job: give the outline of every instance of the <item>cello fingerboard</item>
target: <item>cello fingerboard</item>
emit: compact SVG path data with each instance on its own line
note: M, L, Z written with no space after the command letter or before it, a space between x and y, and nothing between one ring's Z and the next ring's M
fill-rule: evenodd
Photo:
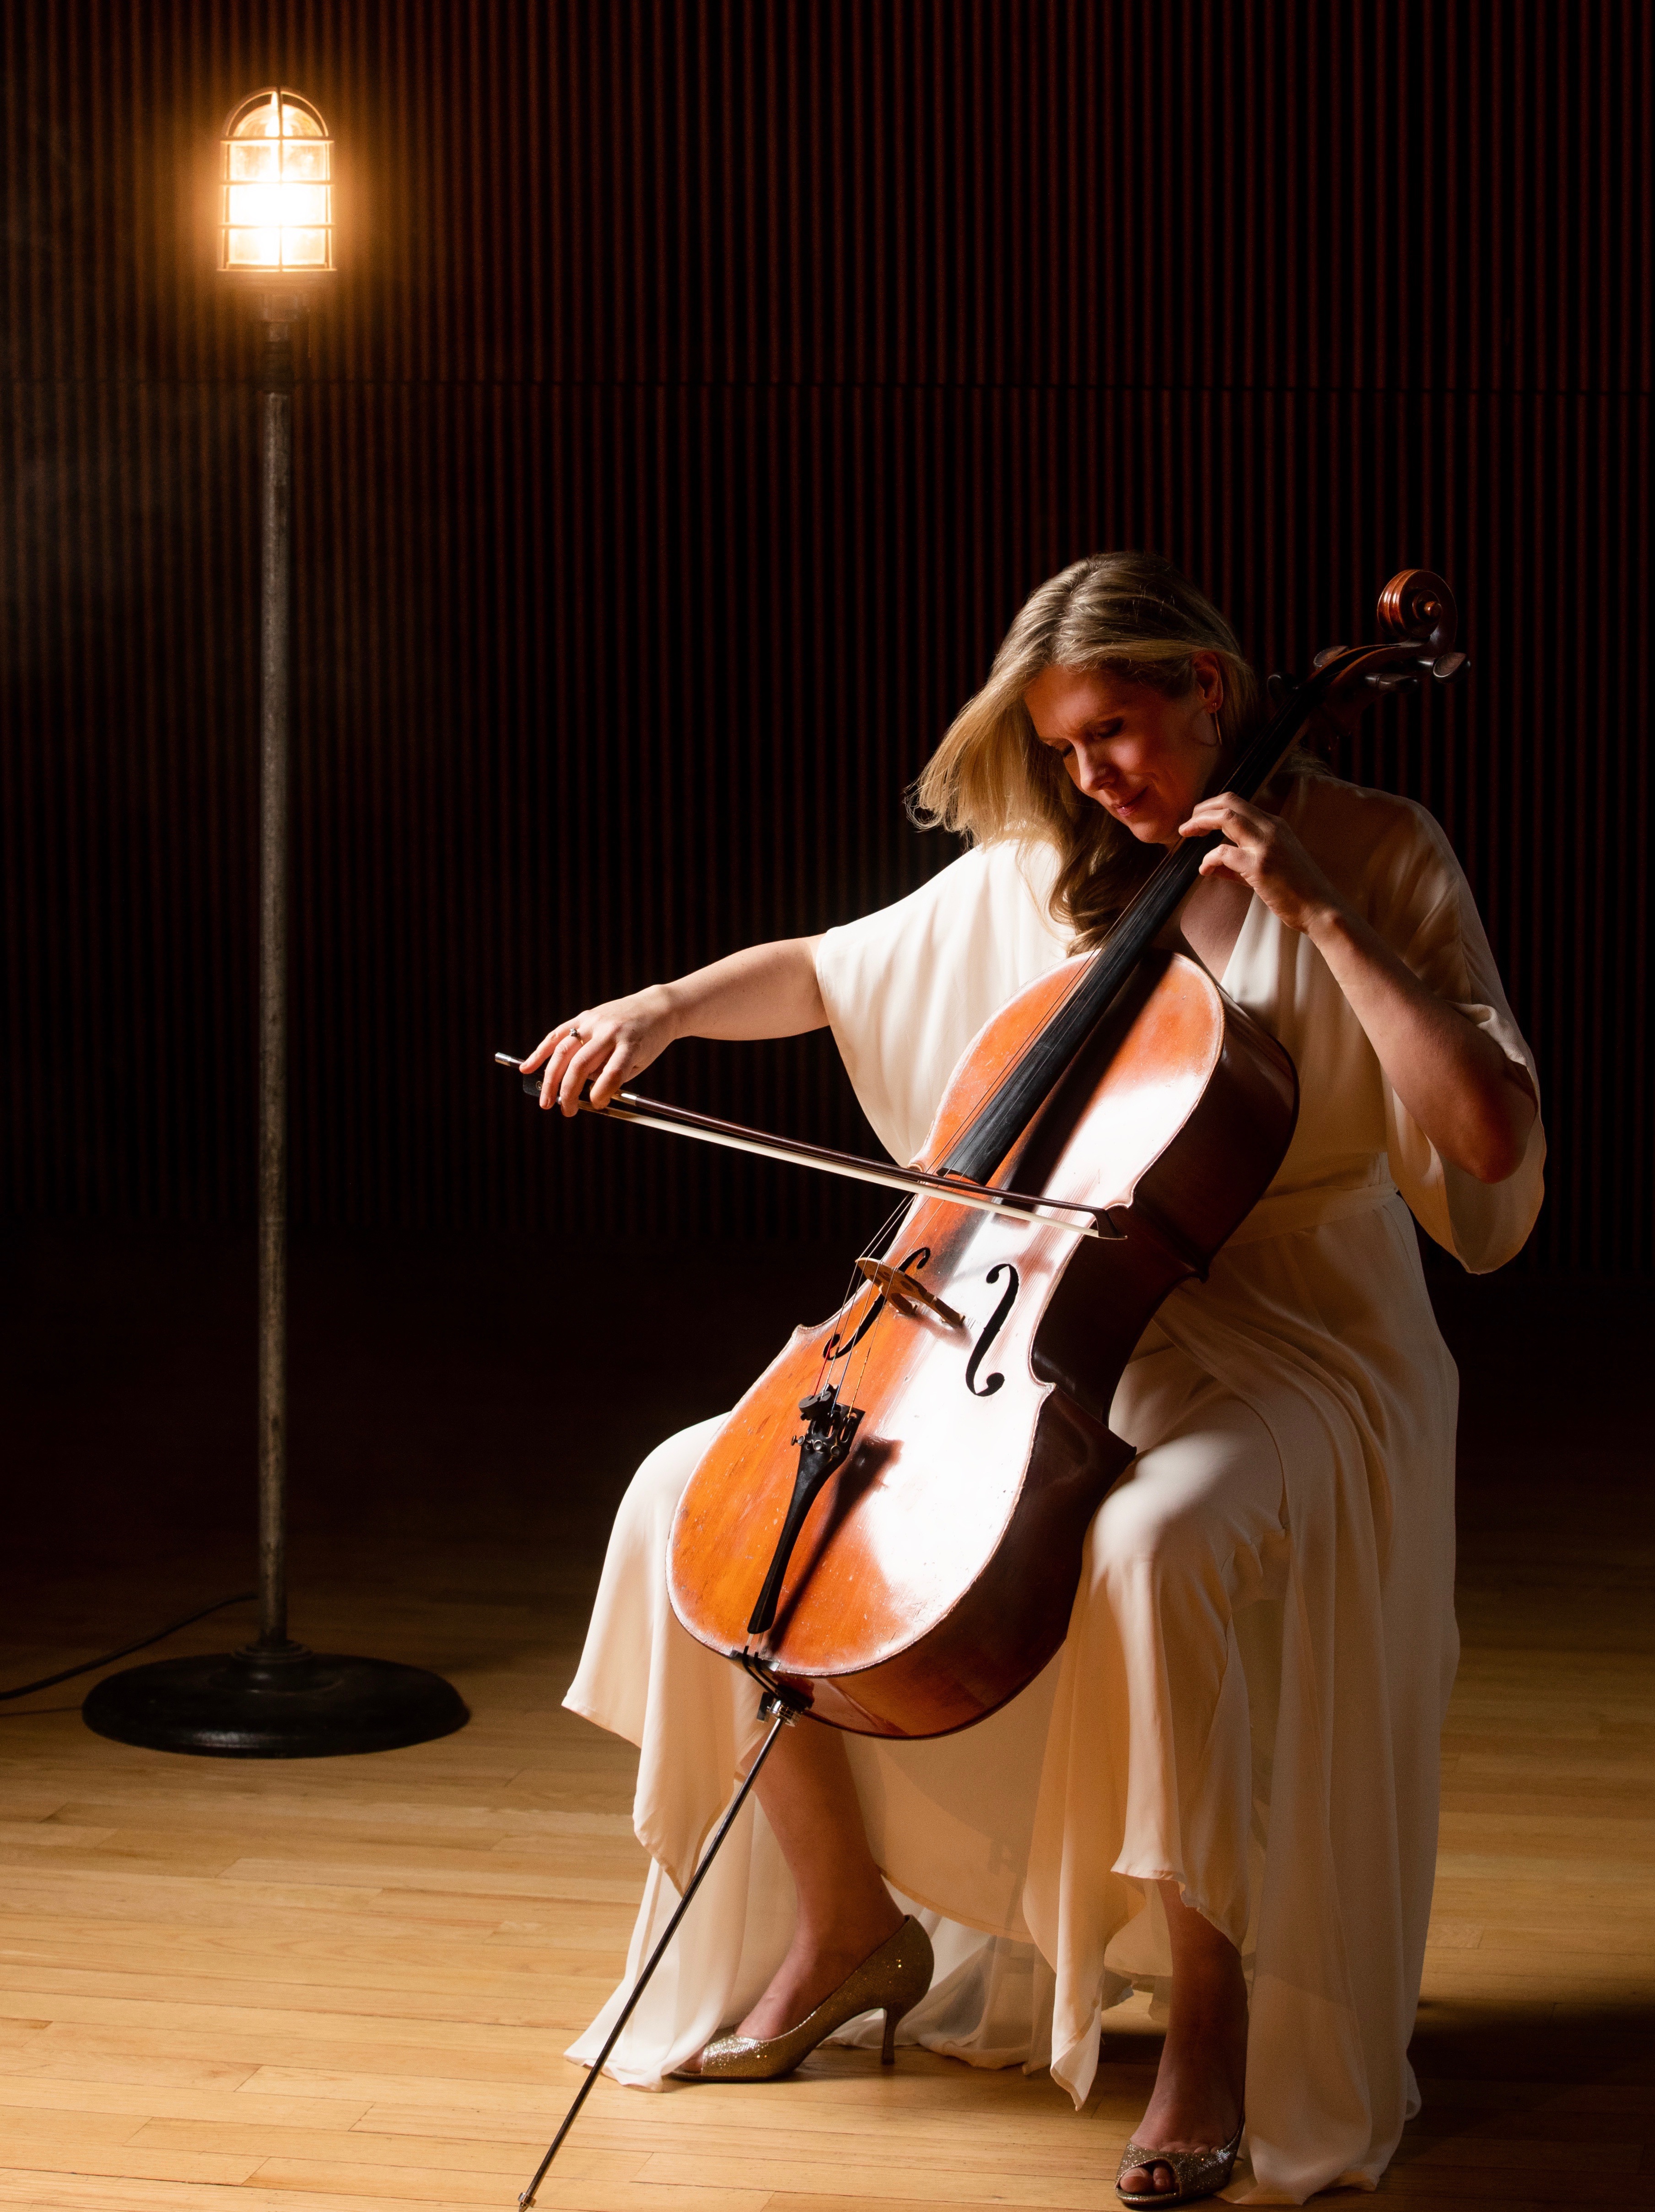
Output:
M1123 912L1082 981L1056 1010L949 1151L946 1170L989 1182L1109 1011L1197 879L1202 858L1222 840L1217 833L1185 841L1166 855ZM1290 692L1282 708L1240 759L1224 788L1251 799L1268 782L1325 693L1337 678L1335 665Z

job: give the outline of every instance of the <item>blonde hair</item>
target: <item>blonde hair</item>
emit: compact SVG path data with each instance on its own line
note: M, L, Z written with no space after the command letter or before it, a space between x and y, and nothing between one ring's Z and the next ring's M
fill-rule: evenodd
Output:
M1018 613L996 656L985 685L962 708L910 793L910 812L917 823L963 833L973 842L1040 841L1057 848L1061 866L1049 901L1051 917L1083 947L1097 942L1161 855L1075 787L1055 750L1039 741L1023 699L1028 686L1049 666L1103 671L1177 698L1197 688L1197 653L1212 653L1223 671L1223 695L1216 718L1222 759L1229 759L1257 715L1259 687L1231 629L1215 607L1164 556L1139 551L1118 551L1082 558L1038 587ZM1283 766L1288 775L1316 772L1313 757L1294 753Z

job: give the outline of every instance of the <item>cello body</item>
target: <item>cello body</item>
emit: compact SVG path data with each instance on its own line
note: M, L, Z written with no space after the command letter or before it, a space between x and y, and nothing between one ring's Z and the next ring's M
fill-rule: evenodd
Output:
M905 1738L946 1734L982 1719L1034 1680L1067 1633L1087 1525L1133 1451L1107 1427L1115 1386L1144 1328L1172 1288L1199 1274L1262 1194L1286 1152L1297 1115L1297 1080L1288 1054L1186 953L1151 951L986 1182L1091 1208L1109 1234L1084 1237L1064 1221L986 1215L924 1196L907 1206L876 1274L825 1323L798 1330L729 1417L690 1477L671 1532L668 1584L677 1618L695 1638L806 1705L812 1717L854 1733ZM917 1164L939 1170L1087 972L1082 955L1022 991L985 1025L955 1070ZM802 1418L827 1383L854 1434L795 1530L783 1535L801 1467ZM782 1559L771 1620L755 1630L755 1596Z

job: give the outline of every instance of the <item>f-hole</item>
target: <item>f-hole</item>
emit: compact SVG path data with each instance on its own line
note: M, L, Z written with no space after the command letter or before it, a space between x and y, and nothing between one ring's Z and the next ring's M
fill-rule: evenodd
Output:
M876 1299L850 1339L841 1346L837 1335L830 1339L821 1353L824 1362L833 1362L846 1357L864 1338L881 1314L887 1302L882 1291ZM899 1272L906 1273L911 1268L918 1269L926 1264L931 1255L931 1248L923 1246L916 1249L900 1263Z
M985 1280L991 1286L1003 1274L1009 1279L993 1314L977 1340L966 1370L966 1385L974 1396L985 1397L997 1392L1003 1386L1005 1377L1000 1371L989 1375L979 1390L976 1378L984 1356L1000 1331L1015 1300L1020 1285L1016 1267L1009 1262L998 1263L988 1272Z

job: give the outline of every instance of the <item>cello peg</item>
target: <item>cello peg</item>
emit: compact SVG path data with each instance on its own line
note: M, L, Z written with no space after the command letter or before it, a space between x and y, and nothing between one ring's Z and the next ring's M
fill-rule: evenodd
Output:
M1432 665L1432 674L1437 681L1446 684L1452 681L1464 673L1469 666L1469 658L1464 652L1452 651L1441 654Z

